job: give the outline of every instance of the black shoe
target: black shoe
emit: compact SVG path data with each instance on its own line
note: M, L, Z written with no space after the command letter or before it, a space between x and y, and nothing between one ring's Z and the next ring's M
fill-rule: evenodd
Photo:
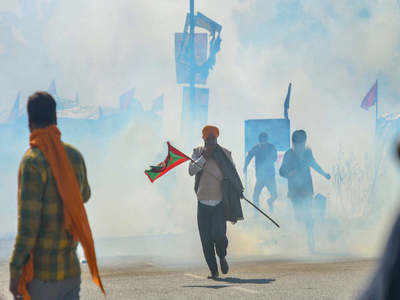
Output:
M211 272L211 275L206 278L216 280L219 278L219 272L217 271L213 272Z
M225 256L224 258L220 258L220 264L221 270L223 274L227 274L229 270L229 266L227 262Z

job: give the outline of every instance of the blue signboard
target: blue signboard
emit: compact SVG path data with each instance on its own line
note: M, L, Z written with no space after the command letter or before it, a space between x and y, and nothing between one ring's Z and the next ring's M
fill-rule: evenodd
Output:
M259 143L258 137L261 132L266 132L269 136L269 142L275 146L278 151L287 151L290 147L290 119L251 119L245 121L245 153L249 152L252 147Z

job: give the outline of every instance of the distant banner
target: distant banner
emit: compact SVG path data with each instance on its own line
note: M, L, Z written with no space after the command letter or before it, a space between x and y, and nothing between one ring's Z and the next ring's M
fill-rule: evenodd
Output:
M177 84L190 84L190 64L189 41L189 34L183 33L175 33L175 56L176 68ZM196 33L194 41L195 53L195 61L197 66L203 65L207 61L208 41L207 33ZM195 84L206 84L207 78L203 76L198 72L195 77Z
M249 152L253 146L259 143L258 137L261 132L266 132L269 137L269 142L275 146L278 151L287 151L290 147L290 123L289 119L254 119L250 120L245 120L245 153Z

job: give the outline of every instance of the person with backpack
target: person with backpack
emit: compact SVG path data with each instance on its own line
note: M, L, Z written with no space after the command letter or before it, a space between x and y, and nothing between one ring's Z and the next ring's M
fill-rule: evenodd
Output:
M314 222L312 214L312 205L314 193L312 178L310 168L312 168L318 173L328 180L331 178L330 174L324 171L316 161L310 148L306 147L307 133L303 130L295 130L292 135L292 148L286 151L279 171L280 175L288 180L288 196L293 206L295 218L299 223L304 223L306 228L308 245L311 252L315 252L314 229Z

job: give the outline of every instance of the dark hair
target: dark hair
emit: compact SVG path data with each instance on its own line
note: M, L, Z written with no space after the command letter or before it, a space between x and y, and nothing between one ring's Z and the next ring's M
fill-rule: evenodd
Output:
M297 130L293 132L292 137L292 142L295 143L302 143L306 141L307 137L307 135L305 131L303 130Z
M261 140L268 140L269 137L267 133L265 132L261 132L259 135L259 140L261 143Z
M34 125L40 128L43 128L52 125L56 125L57 123L56 106L56 102L52 96L46 92L40 91L35 93L28 98L27 107L29 126Z

